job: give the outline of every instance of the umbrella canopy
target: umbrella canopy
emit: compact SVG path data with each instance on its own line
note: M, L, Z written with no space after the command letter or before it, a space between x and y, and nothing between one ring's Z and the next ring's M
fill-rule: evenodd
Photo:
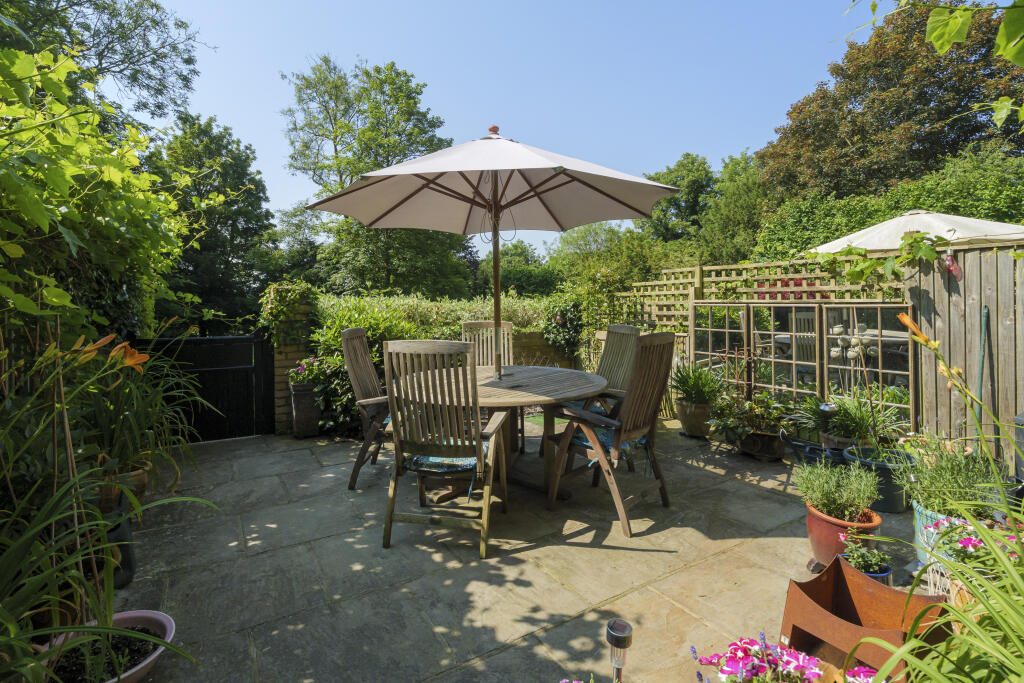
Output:
M1024 242L1024 226L919 210L912 210L894 218L817 247L810 251L820 253L837 252L849 246L865 249L869 252L895 251L899 249L904 234L915 232L941 237L949 240L952 246L981 246L1012 242Z
M500 272L498 231L506 229L566 231L574 227L601 220L649 218L654 202L676 193L678 189L563 155L532 147L498 135L498 126L490 126L490 135L361 176L344 190L307 207L351 216L370 228L406 228L435 230L461 234L492 233L495 343L500 345ZM500 365L496 365L496 375L500 377Z

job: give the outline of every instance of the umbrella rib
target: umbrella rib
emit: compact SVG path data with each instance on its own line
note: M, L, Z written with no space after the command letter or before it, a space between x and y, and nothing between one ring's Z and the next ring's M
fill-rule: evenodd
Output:
M536 192L531 195L521 196L518 199L511 201L503 206L503 209L510 208L523 202L535 197L539 199L540 195L548 193L575 182L574 180L570 179L563 182Z
M510 172L507 177L504 185L502 188L501 193L498 200L499 206L504 198L512 178L514 174Z
M428 187L428 185L424 184L419 186L416 188L402 199L390 207L382 214L373 220L366 224L370 227L374 227L374 224L378 222L400 207L415 196Z
M640 210L624 201L605 191L567 172L566 175L582 185L603 196L635 212L646 218L650 218L651 217L650 213Z
M451 198L478 206L486 209L486 205L476 201L472 197L468 197L449 187L436 180L445 174L440 172L434 179L421 174L413 174L413 176L425 182L426 187L438 193Z
M518 203L522 200L529 198L529 195L536 194L537 189L541 188L550 181L559 176L565 174L565 169L557 171L540 182L535 186L528 186L530 189L522 193L511 199L507 206L511 206ZM519 171L521 177L524 177L521 171Z
M369 188L387 180L394 178L396 176L385 176L373 182L354 188L347 188L326 198L317 201L306 206L305 209L314 209L325 203L333 200L342 196L347 196L355 193L361 190Z
M520 176L526 185L534 191L534 194L538 200L561 231L565 233L566 229L560 220L557 218L543 198L539 194L538 195L529 181L522 172L523 171L517 169L516 171Z
M482 202L486 203L488 200L479 190L479 182L482 182L483 174L482 172L478 184L474 185L467 175L463 171L459 171L458 174L467 184L473 192Z

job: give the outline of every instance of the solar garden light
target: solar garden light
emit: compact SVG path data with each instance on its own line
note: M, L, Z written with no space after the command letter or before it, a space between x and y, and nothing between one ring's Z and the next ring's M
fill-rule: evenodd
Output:
M626 656L626 650L630 647L632 640L632 626L624 620L616 618L608 621L606 628L606 639L610 646L610 656L613 672L612 679L614 683L621 683Z

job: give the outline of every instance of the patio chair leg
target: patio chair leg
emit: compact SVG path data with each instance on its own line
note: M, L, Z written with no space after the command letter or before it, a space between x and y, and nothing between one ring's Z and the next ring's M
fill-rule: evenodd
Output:
M426 484L424 476L417 472L417 484L418 490L419 504L422 508L427 506L426 493Z
M381 450L383 444L383 440L378 439L371 454L370 459L371 464L377 464L378 457Z
M358 454L356 460L353 464L353 469L349 480L348 487L351 491L355 489L359 472L367 460L367 455L371 446L374 442L376 438L378 430L376 423L372 423Z
M397 491L397 483L399 476L399 464L397 461L393 466L393 472L388 492L388 500L384 522L383 541L383 548L390 548L391 532Z
M509 495L508 494L507 458L503 448L502 448L499 459L500 465L500 476L502 488L502 512L507 514L508 510L507 504Z
M615 506L625 538L631 538L631 529L629 519L621 498L608 457L597 438L596 434L589 425L580 425L586 436L598 461L597 465L603 473Z
M569 452L570 443L577 423L570 421L560 439L554 456L554 461L549 468L548 497L547 509L552 510L556 500L563 467Z
M656 478L659 480L660 484L659 490L663 507L668 507L670 506L668 493L660 464L657 460L653 447L653 443L648 440L648 449L651 465Z
M483 490L482 503L483 504L481 516L482 527L481 529L480 552L481 559L486 559L488 538L489 538L490 509L491 503L491 495L494 472L494 467L489 467L486 478Z
M600 479L602 473L600 467L593 467L593 473L591 485L595 488L599 486Z

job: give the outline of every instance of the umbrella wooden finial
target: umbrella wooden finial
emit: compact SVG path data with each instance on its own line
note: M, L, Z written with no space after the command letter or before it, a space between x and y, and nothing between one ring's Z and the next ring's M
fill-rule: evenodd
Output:
M499 127L496 125L491 125L488 130L489 130L489 133L493 135L497 135L499 131Z

